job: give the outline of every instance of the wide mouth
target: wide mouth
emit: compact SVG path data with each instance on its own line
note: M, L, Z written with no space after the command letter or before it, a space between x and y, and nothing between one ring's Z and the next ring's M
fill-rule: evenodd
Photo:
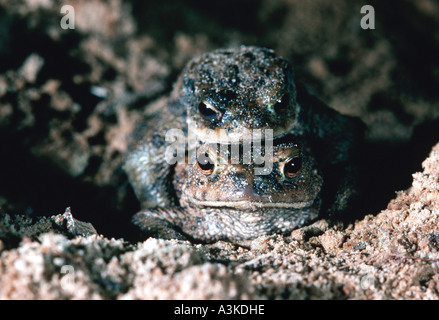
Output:
M239 200L235 201L211 200L200 200L192 198L193 199L187 199L188 201L197 206L214 207L222 207L244 209L271 208L281 208L302 209L307 208L313 205L314 200L295 202L290 203L286 202L280 202L258 201Z

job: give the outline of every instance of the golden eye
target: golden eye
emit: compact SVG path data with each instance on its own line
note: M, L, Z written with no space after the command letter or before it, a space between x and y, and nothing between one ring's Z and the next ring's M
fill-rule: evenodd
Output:
M211 120L216 118L217 119L221 117L221 114L214 106L207 102L203 100L203 102L202 100L198 106L198 109L201 115L205 118Z
M302 159L298 156L288 160L284 165L283 170L285 177L289 178L293 178L298 175L302 167Z
M197 165L203 174L208 175L212 174L215 165L213 161L207 152L201 154L197 156Z

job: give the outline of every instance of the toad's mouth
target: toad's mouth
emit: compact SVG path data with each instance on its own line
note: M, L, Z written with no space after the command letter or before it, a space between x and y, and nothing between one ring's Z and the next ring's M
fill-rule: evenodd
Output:
M314 200L293 202L276 202L264 201L266 202L256 201L240 200L234 201L212 200L200 200L192 198L187 201L197 206L212 207L224 207L242 209L272 208L281 208L302 209L307 208L313 205Z

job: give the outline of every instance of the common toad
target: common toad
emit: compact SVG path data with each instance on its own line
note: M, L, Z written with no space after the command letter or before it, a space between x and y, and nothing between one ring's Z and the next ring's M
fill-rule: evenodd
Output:
M166 106L143 126L141 137L126 156L125 170L144 211L136 216L137 222L143 221L143 228L159 236L174 237L176 228L195 238L206 240L224 238L253 238L261 234L285 230L304 223L289 223L289 228L280 228L286 208L258 208L258 219L252 218L256 225L261 217L268 217L259 229L255 227L242 229L245 209L213 206L210 214L198 214L195 204L184 198L185 193L178 194L175 177L183 177L182 181L193 179L194 169L189 167L187 175L178 174L183 169L169 161L169 146L172 141L167 136L171 130L181 131L188 138L173 153L183 150L187 153L206 143L234 144L247 143L255 130L260 130L263 138L268 138L265 133L271 131L274 141L291 137L295 143L302 143L312 150L307 159L315 159L324 181L309 179L315 182L315 190L322 188L322 208L326 213L333 214L347 209L356 191L356 181L354 161L356 144L361 135L361 127L356 121L333 110L311 94L294 78L291 64L286 60L276 56L272 50L256 47L242 46L234 49L221 49L196 57L188 63L176 83ZM218 181L210 186L219 197L225 197L224 188L219 187L226 182L237 181L225 175L226 169ZM301 222L310 220L309 216L315 216L318 210L313 209L312 214L303 209ZM248 171L244 165L239 163L231 166L229 170ZM228 225L236 228L215 229L217 234L213 231L213 225L225 225L229 219ZM276 189L270 189L271 183L265 191L267 196L276 197ZM204 223L185 222L188 217L200 217ZM250 197L245 199L250 207L258 206L255 198ZM297 193L289 193L293 198L289 202L295 202ZM188 213L181 208L192 208L196 211ZM174 159L182 159L180 152ZM317 195L311 191L311 199ZM304 188L301 194L310 191ZM278 145L277 153L283 148ZM196 193L194 185L190 190ZM279 213L277 223L275 212ZM198 229L190 233L191 228ZM186 189L178 184L182 190ZM299 184L296 189L303 186Z
M250 239L266 234L288 232L313 220L318 216L320 205L320 192L323 181L317 169L316 164L306 145L294 143L290 137L278 140L279 144L275 144L272 151L272 168L264 174L254 174L259 165L252 161L246 165L241 156L245 153L240 149L240 160L233 163L231 155L232 147L226 148L224 153L217 144L201 145L193 160L180 162L176 165L173 177L173 185L179 205L172 208L149 208L137 213L134 219L135 223L154 236L168 238L181 238L182 234L185 238L207 241L223 240L236 241ZM262 154L266 151L262 145Z

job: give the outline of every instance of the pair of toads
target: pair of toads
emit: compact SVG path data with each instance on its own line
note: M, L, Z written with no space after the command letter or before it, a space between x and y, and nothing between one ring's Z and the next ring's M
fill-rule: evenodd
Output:
M221 49L196 57L188 63L175 84L166 106L149 119L141 131L141 136L128 152L124 167L143 209L133 217L134 223L148 235L166 239L173 238L208 242L223 240L235 242L252 239L265 234L285 233L309 223L321 215L338 213L346 210L356 192L355 147L362 134L356 121L335 111L307 92L303 85L295 81L291 64L269 49L250 46L243 46L233 49Z

